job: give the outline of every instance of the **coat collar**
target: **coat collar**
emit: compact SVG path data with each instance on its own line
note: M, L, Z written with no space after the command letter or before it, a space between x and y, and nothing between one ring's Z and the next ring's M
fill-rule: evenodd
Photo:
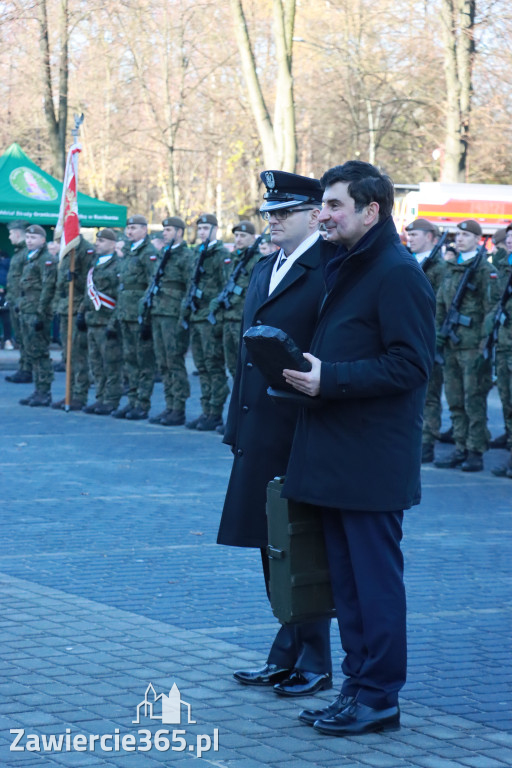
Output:
M279 251L260 261L262 268L259 274L258 287L258 297L262 305L271 302L287 290L309 270L318 266L318 255L319 251L322 247L323 241L320 237L309 249L299 256L290 269L272 293L268 295L269 285L273 267L275 261L279 255Z

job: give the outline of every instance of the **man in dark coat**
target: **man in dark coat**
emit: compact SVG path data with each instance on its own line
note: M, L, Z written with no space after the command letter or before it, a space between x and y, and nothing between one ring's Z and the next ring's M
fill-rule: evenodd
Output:
M266 200L261 209L262 216L269 221L272 240L281 250L259 260L254 267L244 303L242 330L261 324L278 327L290 335L301 349L308 349L324 293L323 263L333 247L322 240L317 229L322 189L317 180L277 171L267 171L260 175L267 187ZM266 395L267 383L252 362L246 348L242 343L234 381L224 441L232 447L234 461L219 529L218 543L236 546L260 548L268 594L267 527L265 509L267 483L275 477L285 473L298 411L293 405L277 405ZM280 627L263 669L235 672L235 678L242 684L273 686L279 695L304 696L333 686L329 636L329 620Z
M325 271L327 292L307 359L313 364L309 374L286 370L285 379L301 393L317 398L317 409L302 408L299 416L282 495L314 505L322 516L335 605L345 657L342 667L345 677L339 697L324 710L304 710L299 717L320 732L337 736L400 728L398 694L406 679L406 607L401 548L403 510L419 503L423 404L435 350L435 302L432 287L417 262L402 246L392 220L393 183L369 163L351 161L327 171L322 180L324 205L319 220L325 223L328 240L341 244Z

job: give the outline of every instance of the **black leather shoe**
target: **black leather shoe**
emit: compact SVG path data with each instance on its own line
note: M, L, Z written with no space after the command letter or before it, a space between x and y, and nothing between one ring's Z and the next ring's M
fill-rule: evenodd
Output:
M317 720L313 726L315 730L326 735L337 736L353 735L379 731L394 731L400 729L400 711L398 706L391 707L381 710L375 709L354 700L351 704L332 717Z
M434 465L439 468L456 468L462 465L466 461L467 457L467 451L455 449L446 459L439 459L434 461Z
M274 686L274 690L278 695L292 697L298 697L312 695L321 690L326 690L332 688L332 676L328 674L320 674L299 670L294 670L289 676L281 682Z
M264 686L271 686L278 682L287 678L291 674L291 669L282 668L273 664L266 664L262 669L245 671L241 670L235 672L233 676L237 681L245 685Z
M307 709L301 711L298 717L300 721L309 725L313 726L316 721L321 719L330 718L339 713L343 709L354 701L354 697L344 695L340 693L338 697L325 708L313 710Z

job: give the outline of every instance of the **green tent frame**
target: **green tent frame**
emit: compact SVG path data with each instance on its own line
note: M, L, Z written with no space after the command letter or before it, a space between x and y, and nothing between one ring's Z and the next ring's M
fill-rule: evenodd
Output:
M44 226L51 226L57 224L63 184L43 170L26 155L17 143L12 143L0 158L0 222L6 223L13 220L24 220ZM78 191L78 210L81 227L122 227L126 226L127 210L126 206L118 205L93 198Z

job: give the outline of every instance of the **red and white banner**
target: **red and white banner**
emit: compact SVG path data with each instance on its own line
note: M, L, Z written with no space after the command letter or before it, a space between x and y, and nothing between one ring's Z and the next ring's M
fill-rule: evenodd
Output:
M81 151L81 145L75 143L69 150L67 160L59 216L54 235L55 239L61 238L59 258L61 259L73 248L78 246L80 233L80 224L78 214L77 187L78 185L78 156Z

